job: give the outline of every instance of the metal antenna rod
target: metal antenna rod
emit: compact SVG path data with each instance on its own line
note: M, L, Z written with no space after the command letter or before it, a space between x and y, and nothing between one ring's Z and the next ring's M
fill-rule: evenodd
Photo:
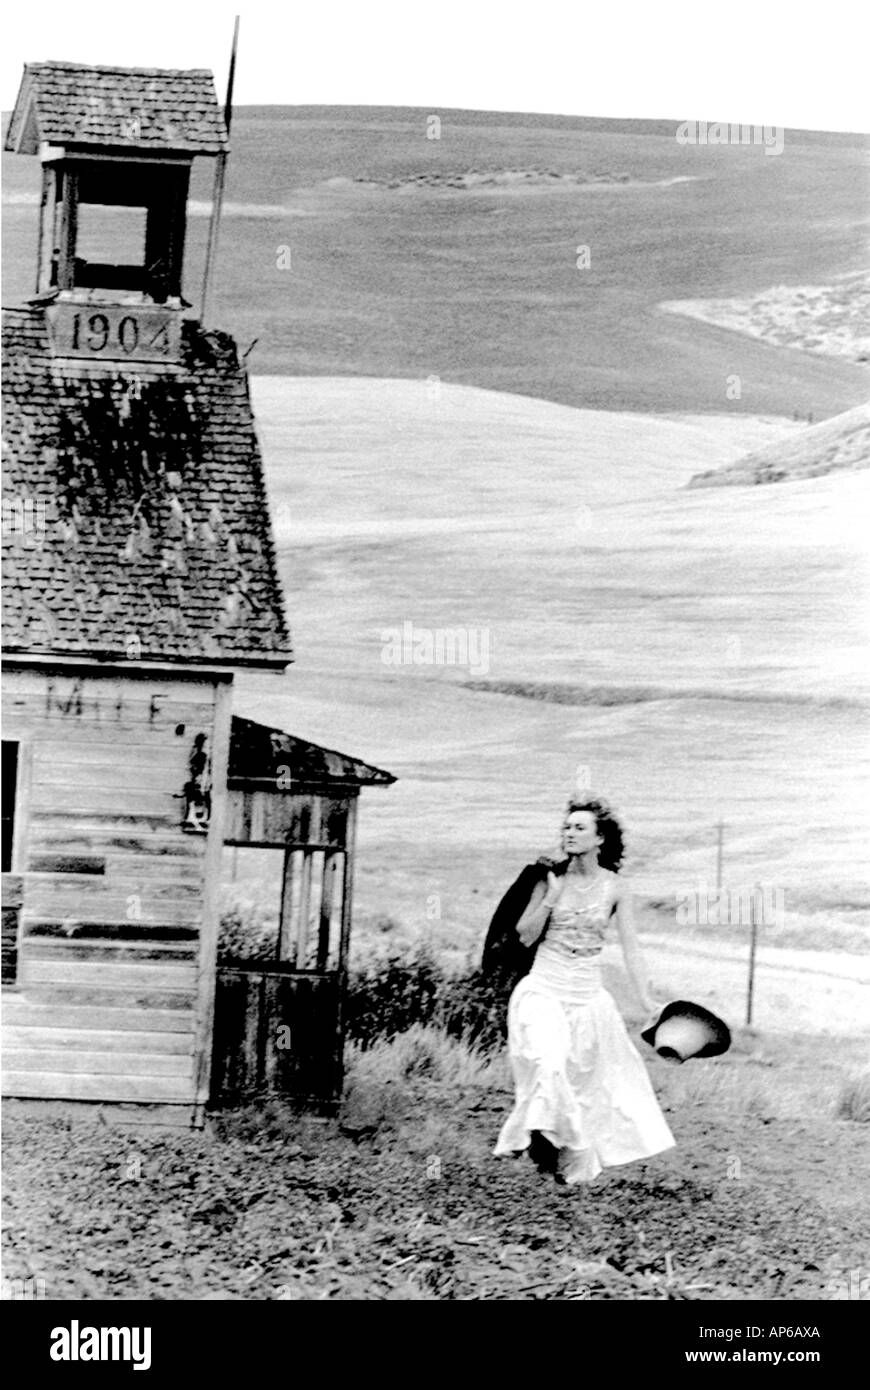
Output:
M212 214L210 221L201 303L201 322L206 325L209 309L209 303L218 243L221 213L223 200L228 149L223 149L218 153L215 174ZM239 28L239 15L235 18L224 113L224 119L228 138L232 121L232 106Z

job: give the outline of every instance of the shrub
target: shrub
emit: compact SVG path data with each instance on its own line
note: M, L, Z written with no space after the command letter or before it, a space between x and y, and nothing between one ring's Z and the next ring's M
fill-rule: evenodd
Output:
M464 972L449 971L425 948L406 956L393 954L350 970L345 1003L346 1040L364 1048L406 1032L416 1025L432 1025L452 1037L485 1050L500 1046L506 1034L507 992L476 969L467 968ZM235 961L274 961L278 924L255 901L243 900L228 905L221 914L218 950L218 963L229 964Z
M221 913L218 943L218 963L225 964L241 960L274 960L277 946L277 925L274 920L267 917L266 913L253 902L236 902Z
M485 1049L500 1046L505 1034L506 1001L502 992L494 988L477 969L460 974L446 972L426 950L408 959L391 958L351 973L348 983L345 1016L348 1040L366 1048L377 1041L390 1039L420 1024L443 1029L446 1034Z
M839 1118L861 1123L870 1123L870 1069L849 1078L842 1086L838 1099L835 1114Z
M437 1085L460 1086L487 1084L493 1073L494 1063L492 1057L468 1042L447 1035L443 1030L430 1025L415 1025L410 1029L389 1040L378 1041L366 1049L352 1048L349 1053L348 1066L349 1091L356 1100L362 1094L369 1100L381 1092L389 1094L395 1106L395 1088L421 1081Z

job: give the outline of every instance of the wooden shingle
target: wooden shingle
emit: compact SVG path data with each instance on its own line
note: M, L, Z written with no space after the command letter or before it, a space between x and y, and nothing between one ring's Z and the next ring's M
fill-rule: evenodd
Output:
M146 153L171 152L213 156L227 148L227 133L211 73L207 70L165 70L96 66L52 61L25 65L22 81L8 130L5 148L15 153L36 154L42 142L69 148L93 147L140 150Z
M282 667L291 659L262 466L247 381L232 339L188 321L183 325L181 366L173 373L66 373L51 356L44 308L37 306L3 311L4 469L4 639L7 652Z

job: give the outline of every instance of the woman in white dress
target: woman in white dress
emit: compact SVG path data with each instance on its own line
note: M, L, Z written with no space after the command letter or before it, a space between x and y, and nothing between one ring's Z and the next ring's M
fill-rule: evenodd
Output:
M672 1147L675 1141L660 1109L643 1061L630 1039L613 1000L601 983L599 956L612 922L618 931L629 979L644 1012L655 1013L631 916L629 891L617 876L622 858L622 831L605 802L592 796L570 802L563 825L562 846L566 859L536 884L516 929L525 948L538 943L531 968L513 989L508 1008L508 1045L516 1092L515 1104L499 1135L495 1155L515 1155L527 1150L541 1172L551 1172L559 1183L573 1184L594 1179L604 1168L642 1159Z

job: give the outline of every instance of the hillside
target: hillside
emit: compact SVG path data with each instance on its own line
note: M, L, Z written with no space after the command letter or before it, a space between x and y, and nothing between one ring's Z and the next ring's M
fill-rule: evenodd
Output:
M833 472L870 468L870 405L864 405L767 445L720 469L709 469L694 475L688 484L691 488L763 484L817 477Z
M870 273L865 271L842 276L832 285L776 286L748 298L674 301L661 306L665 311L687 316L779 346L859 362L870 361Z
M796 353L661 309L662 302L754 296L778 285L828 284L860 269L868 193L867 138L787 132L783 153L771 159L759 146L680 146L675 139L676 122L621 122L419 109L244 107L235 116L213 314L214 323L235 332L255 374L429 378L604 410L831 416L867 398L867 367L854 361ZM39 194L39 161L4 155L4 303L31 294ZM187 248L186 297L198 300L213 170L203 166L194 181ZM726 377L737 372L743 384L740 401L726 397ZM95 238L111 226L111 211L89 219ZM441 121L437 139L427 138L433 113Z
M669 903L715 873L716 820L726 820L726 881L734 886L759 879L786 892L786 929L769 942L838 945L859 934L868 899L861 885L866 819L865 541L866 473L809 478L787 489L689 490L683 485L705 465L726 466L765 444L801 434L795 422L720 415L673 418L572 409L519 396L406 381L260 377L252 383L297 662L282 679L239 678L238 712L365 758L399 776L394 788L362 797L354 949L425 941L455 957L479 948L494 904L522 862L551 844L578 766L620 807L629 828L630 875L639 892ZM461 629L481 644L478 663L386 663L383 633L409 623L419 630ZM802 997L792 986L763 990L758 1022L765 1028L787 1016L781 996ZM242 854L237 885L279 898L262 861L247 872Z

